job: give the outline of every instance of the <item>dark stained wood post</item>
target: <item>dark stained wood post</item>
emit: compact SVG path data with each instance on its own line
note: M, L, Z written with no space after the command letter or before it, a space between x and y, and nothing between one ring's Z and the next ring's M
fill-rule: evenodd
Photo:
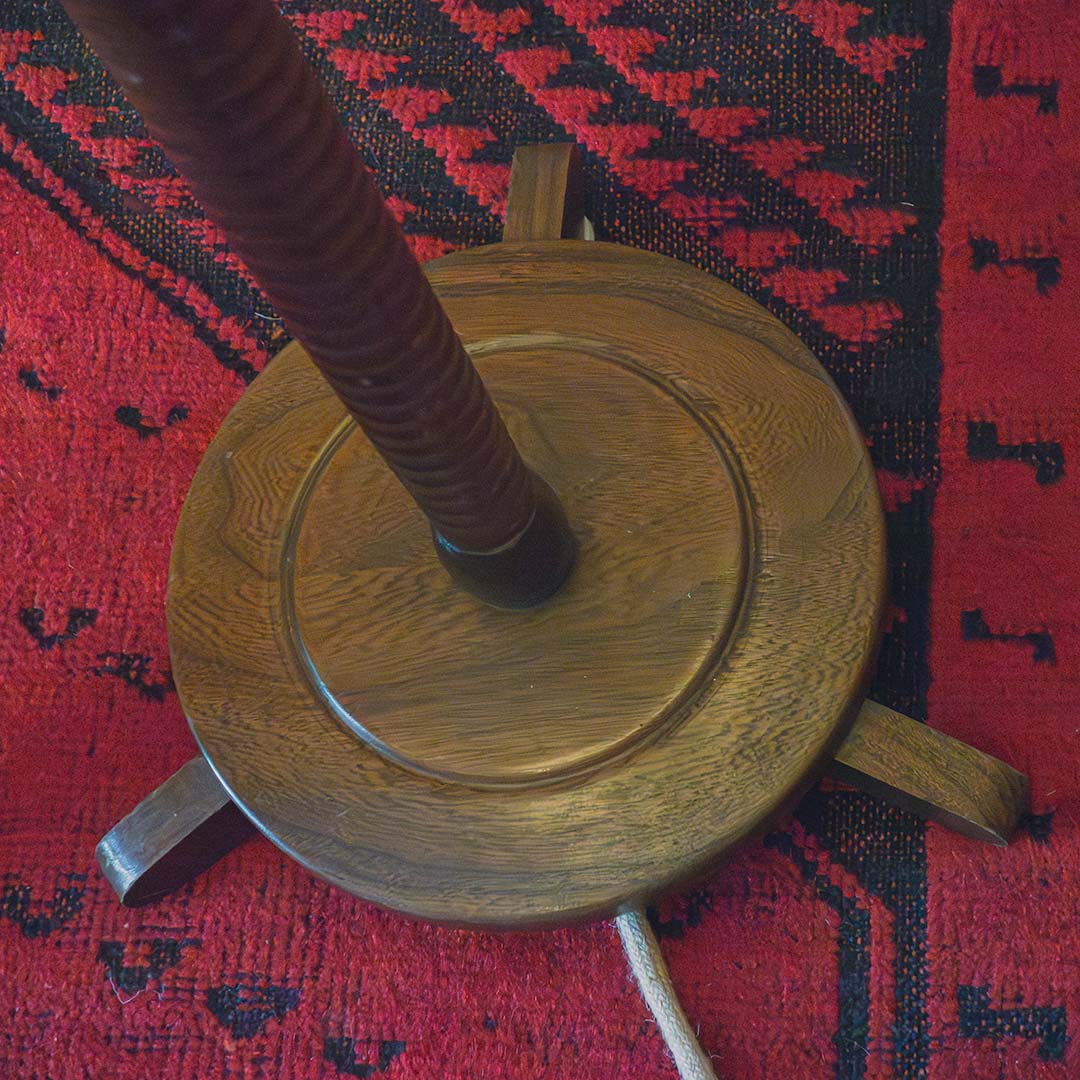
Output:
M345 135L325 90L303 56L292 31L271 0L64 0L64 5L208 212L344 404L431 521L439 556L461 586L499 607L530 607L559 588L574 563L575 541L553 491L521 459L491 399L358 154Z

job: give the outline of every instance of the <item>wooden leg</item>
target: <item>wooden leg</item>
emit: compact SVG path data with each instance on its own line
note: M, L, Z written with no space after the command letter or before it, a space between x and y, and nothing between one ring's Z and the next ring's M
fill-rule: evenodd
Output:
M143 905L187 883L255 832L252 825L230 798L201 754L184 765L126 816L97 844L97 859L102 870L123 904L130 906Z
M503 237L503 242L538 240L585 239L583 189L583 180L579 154L574 143L532 145L520 147L514 154Z
M831 771L832 775L892 804L966 835L1004 847L1027 807L1028 785L1027 778L996 758L874 702L865 701L851 732L838 750Z

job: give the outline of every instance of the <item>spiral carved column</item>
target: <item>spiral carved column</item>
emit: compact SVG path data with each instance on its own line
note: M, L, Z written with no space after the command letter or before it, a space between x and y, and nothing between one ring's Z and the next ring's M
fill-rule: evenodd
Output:
M208 212L355 419L429 518L441 560L467 589L500 606L530 606L557 589L573 563L574 541L554 494L525 466L485 388L361 160L340 125L328 96L299 49L294 33L270 0L63 0L67 9Z

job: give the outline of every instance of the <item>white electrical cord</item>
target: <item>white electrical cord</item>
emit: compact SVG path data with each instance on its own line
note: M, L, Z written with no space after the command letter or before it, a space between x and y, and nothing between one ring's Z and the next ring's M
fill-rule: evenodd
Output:
M657 942L643 910L633 909L620 914L615 920L631 969L645 1001L656 1020L682 1080L717 1080L710 1058L703 1050L690 1026L676 994Z

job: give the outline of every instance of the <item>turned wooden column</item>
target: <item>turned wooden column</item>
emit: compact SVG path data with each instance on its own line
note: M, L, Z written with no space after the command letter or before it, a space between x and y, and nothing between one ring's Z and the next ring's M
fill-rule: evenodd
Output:
M325 91L299 49L292 31L271 0L66 0L64 5L206 209L354 418L428 517L442 561L462 586L497 606L528 607L546 598L562 584L574 561L575 542L554 493L523 463L495 407L360 157L347 138Z

